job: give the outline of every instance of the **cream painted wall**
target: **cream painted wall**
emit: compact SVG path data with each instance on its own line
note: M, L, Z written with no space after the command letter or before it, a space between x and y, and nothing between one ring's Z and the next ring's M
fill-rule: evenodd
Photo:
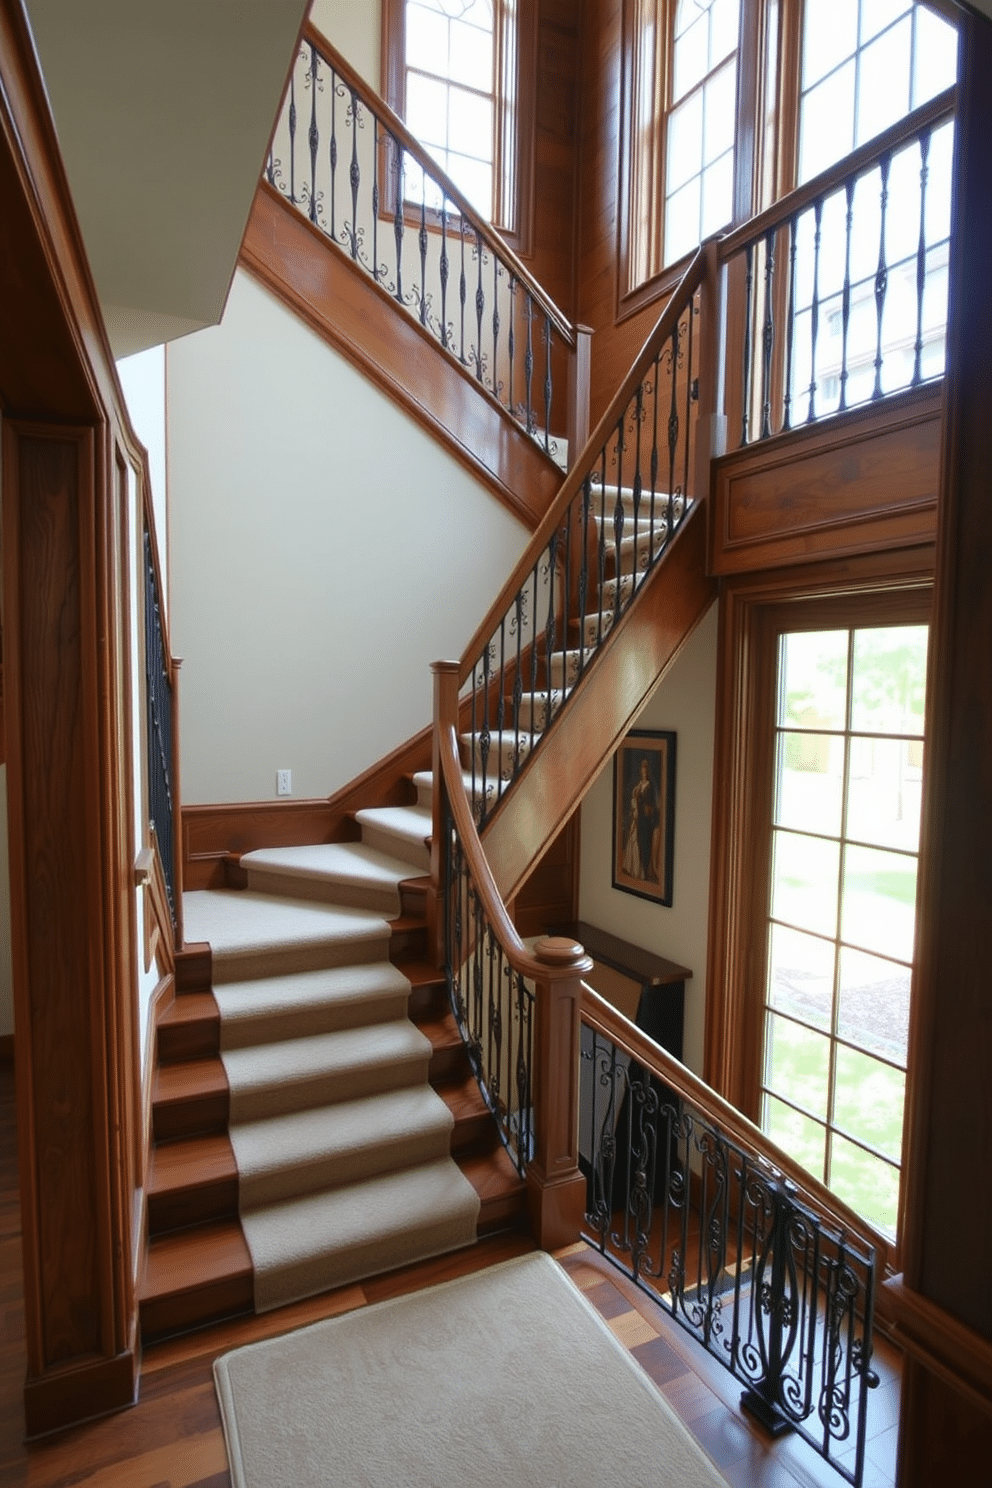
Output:
M117 362L117 369L131 421L137 436L147 449L157 545L167 588L166 451L165 361L165 346L156 346ZM164 601L168 610L168 594Z
M362 77L379 91L381 72L381 0L313 0L309 12L311 20Z
M408 417L246 274L238 272L222 323L169 346L167 359L172 647L184 658L180 686L183 801L188 803L256 800L274 797L276 770L290 768L295 798L329 795L430 721L432 706L431 660L458 656L525 545L526 530Z
M643 709L634 726L677 731L673 906L665 907L612 888L611 834L612 830L613 774L612 762L603 771L581 805L580 918L607 931L692 969L693 977L686 985L684 1062L701 1074L703 1057L717 646L717 608L715 604L695 631L671 669Z
M0 763L0 1035L11 1035L14 1030L10 911L9 888L9 866L6 779L6 766Z

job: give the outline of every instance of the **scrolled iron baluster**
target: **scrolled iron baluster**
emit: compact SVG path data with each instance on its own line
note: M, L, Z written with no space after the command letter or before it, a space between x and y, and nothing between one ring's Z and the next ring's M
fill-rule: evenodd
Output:
M671 397L668 424L669 473L668 490L667 542L671 540L674 528L674 506L676 491L675 469L679 432L679 422L677 400L677 371L680 361L681 324L677 322L672 331L671 346L667 354L670 367L671 387Z
M545 628L545 654L548 677L545 717L542 732L552 725L552 703L553 699L550 666L556 643L555 580L559 537L557 529L551 533L548 545L548 610Z
M380 272L378 253L378 226L380 207L379 164L380 138L378 118L373 112L373 174L372 197L372 272L374 281L378 284Z
M426 265L428 249L428 235L426 221L426 173L423 173L421 193L421 208L418 241L421 275L419 299L420 304L419 313L420 324L426 328L427 322Z
M447 195L442 198L441 225L441 239L439 269L439 274L441 289L441 337L443 347L448 351L450 344L450 337L447 316L447 291L450 268L447 246L447 226L448 222Z
M389 135L394 147L395 171L395 187L393 227L396 261L396 284L394 297L399 304L403 305L402 270L402 260L404 225L403 216L404 181L403 146L394 135Z
M888 196L888 183L892 152L886 151L879 159L880 179L880 222L879 255L874 287L877 325L876 354L874 361L875 377L872 400L882 397L881 367L883 363L882 340L883 333L882 329L888 277L885 243Z
M317 224L317 189L316 182L319 139L316 111L317 71L317 52L312 43L310 47L311 61L308 75L311 94L311 115L308 138L311 166L311 176L309 194L309 219L313 224Z
M534 423L532 409L532 377L534 364L533 341L532 335L533 305L531 293L527 290L525 298L526 344L524 363L526 386L526 399L525 404L526 426L528 433L534 433Z
M336 103L339 92L339 75L332 68L331 77L331 132L329 144L330 184L330 237L337 242L336 225L336 173L338 157L338 148L336 128Z
M482 278L483 264L483 248L481 234L476 230L475 245L478 278L475 299L477 336L475 377L477 381L481 383L483 379L482 327L485 308L485 297Z
M498 398L500 393L499 374L499 337L501 325L499 310L499 283L500 271L498 258L494 252L493 257L493 298L491 322L492 326L492 389Z
M466 224L462 218L459 231L460 245L460 271L459 288L460 310L460 345L459 358L463 366L468 364L465 349L465 317L467 294L467 283L465 257L465 236Z
M682 518L687 514L690 489L689 478L691 412L692 403L698 399L698 380L693 377L694 359L694 328L695 318L698 312L694 299L687 308L686 317L687 332L685 389L686 397L684 415L684 436L683 440L684 466L682 488L685 497L682 510Z
M516 276L511 272L508 285L509 307L508 348L508 375L507 408L516 418L513 381L514 377L516 300L518 282Z
M589 574L588 568L589 520L591 501L591 476L587 475L583 481L582 492L582 524L581 557L579 577L579 676L584 669L585 655L585 637Z
M743 346L742 392L742 425L740 445L744 447L749 443L750 406L752 392L751 385L752 307L753 267L753 244L748 243L745 248L745 320Z
M929 175L929 154L932 132L928 126L921 134L918 141L921 155L920 184L920 224L917 257L916 285L917 289L917 332L914 347L914 367L910 386L918 386L922 379L923 322L923 307L926 279L926 198Z
M360 101L355 89L351 89L350 115L352 136L352 156L349 171L349 181L351 190L352 212L351 225L349 233L352 260L357 262L361 237L358 225L358 203L361 179L361 171L358 157L357 142L358 131L361 126Z
M290 171L290 186L289 199L294 205L298 205L295 189L295 143L297 120L297 113L295 97L295 69L290 78L290 103L288 117L290 147L289 151Z

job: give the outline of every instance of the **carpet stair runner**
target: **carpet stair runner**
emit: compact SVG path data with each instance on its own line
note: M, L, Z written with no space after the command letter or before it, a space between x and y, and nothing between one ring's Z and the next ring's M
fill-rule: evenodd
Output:
M429 865L431 777L415 776L416 803L355 813L362 841L256 851L240 859L249 887L185 895L186 943L209 941L212 991L203 988L205 956L181 958L179 996L158 1027L159 1062L153 1095L154 1153L148 1188L149 1249L140 1302L145 1342L241 1312L266 1309L473 1242L477 1234L514 1224L523 1213L523 1187L502 1147L471 1071L438 974L427 962L424 919L408 911L423 898L416 880Z

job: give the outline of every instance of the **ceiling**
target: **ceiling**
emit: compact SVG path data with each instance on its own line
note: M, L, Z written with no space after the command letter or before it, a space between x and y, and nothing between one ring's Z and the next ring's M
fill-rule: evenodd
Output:
M26 0L75 206L115 355L121 356L217 322L221 316L306 4L304 0L90 0L84 4L55 0Z

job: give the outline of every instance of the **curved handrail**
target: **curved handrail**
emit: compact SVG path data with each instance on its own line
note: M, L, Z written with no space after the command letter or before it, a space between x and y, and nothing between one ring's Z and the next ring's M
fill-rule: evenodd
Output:
M801 1192L804 1203L819 1210L831 1224L874 1249L884 1268L887 1264L891 1242L774 1143L763 1131L584 982L582 992L581 1016L584 1023L630 1055L641 1065L689 1101L716 1126L746 1150L750 1150Z
M583 451L569 471L555 499L511 574L472 637L459 662L458 683L460 688L469 676L481 653L539 558L590 474L600 453L654 361L660 347L671 337L688 302L702 283L706 253L704 245L699 248L687 267L614 397L591 433Z
M548 936L537 945L548 948L543 956L527 950L509 916L480 843L469 805L458 755L458 743L456 729L451 725L440 728L438 736L439 758L449 806L467 863L468 872L482 905L484 915L514 972L530 980L566 978L591 969L592 963L581 946L570 951L564 949L575 944Z
M574 347L575 333L572 324L505 241L500 233L478 213L461 190L410 131L402 119L355 70L309 18L303 26L302 40L314 45L323 58L368 107L373 108L382 122L417 162L441 187L444 193L457 207L459 213L513 272L520 281L526 284L533 298L550 318L567 344Z

